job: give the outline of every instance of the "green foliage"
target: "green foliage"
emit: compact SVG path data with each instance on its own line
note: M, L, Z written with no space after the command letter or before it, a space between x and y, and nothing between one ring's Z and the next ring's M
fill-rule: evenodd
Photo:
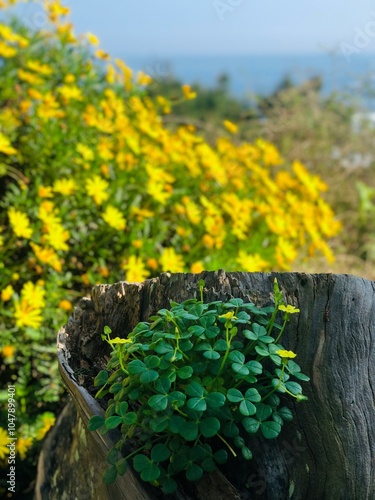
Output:
M273 439L278 436L284 423L292 419L291 410L282 405L277 393L287 394L299 401L306 399L299 384L289 379L310 380L290 358L297 356L291 351L286 351L278 342L291 315L300 311L284 304L278 285L275 280L274 295L274 308L259 308L238 298L207 303L197 299L190 299L180 303L172 302L170 310L162 309L147 322L139 323L126 339L110 339L111 330L106 326L103 337L113 348L107 370L122 366L111 374L104 370L95 377L95 385L101 388L96 396L100 398L105 390L114 396L109 400L105 418L95 416L90 419L89 430L102 432L119 427L123 436L108 457L109 467L103 476L106 483L112 483L118 474L123 474L129 462L145 481L160 486L165 493L172 493L178 486L173 476L183 472L189 481L199 480L206 471L212 471L228 460L228 452L237 457L235 449L239 449L243 458L250 460L253 456L249 444L251 435L259 433L266 439ZM118 451L129 438L136 439L139 447L118 462ZM279 309L284 311L282 325L275 323ZM204 283L197 284L202 298Z

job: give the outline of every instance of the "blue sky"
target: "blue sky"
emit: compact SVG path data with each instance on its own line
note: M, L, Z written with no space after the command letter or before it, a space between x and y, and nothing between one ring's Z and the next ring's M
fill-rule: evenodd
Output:
M313 2L263 0L112 0L105 2L101 0L65 0L72 11L72 20L78 33L90 31L100 37L103 48L115 55L124 56L133 54L160 57L179 54L252 54L277 53L302 53L340 51L342 43L353 44L356 34L367 29L371 35L363 42L365 52L375 50L375 4L370 0L359 0L355 2L338 0L317 0ZM30 20L35 15L28 4L22 7L22 15Z

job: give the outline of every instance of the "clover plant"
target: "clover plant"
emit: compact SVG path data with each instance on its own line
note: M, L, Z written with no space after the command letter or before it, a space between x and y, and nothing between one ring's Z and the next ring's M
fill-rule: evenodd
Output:
M251 435L260 434L267 439L276 438L285 422L292 420L292 413L288 407L282 405L279 394L289 396L299 401L307 400L298 381L309 381L293 358L297 355L285 349L279 341L291 314L298 313L298 309L284 303L276 279L274 286L274 307L259 308L238 298L204 303L203 298L204 281L199 281L200 299L190 299L181 303L171 302L171 309L162 309L147 322L140 322L126 338L111 338L111 329L105 326L102 338L112 346L111 358L106 369L95 377L95 386L100 387L96 397L100 398L110 395L105 417L95 416L90 419L89 428L104 433L111 429L120 428L121 438L107 456L110 467L105 472L103 478L106 483L114 482L118 474L124 474L130 463L143 480L161 487L166 494L175 492L177 485L175 475L183 472L190 481L199 480L205 472L214 471L218 465L226 462L229 454L249 460L253 457L249 444ZM137 445L123 459L119 453L130 440ZM279 311L283 312L281 326L275 322Z

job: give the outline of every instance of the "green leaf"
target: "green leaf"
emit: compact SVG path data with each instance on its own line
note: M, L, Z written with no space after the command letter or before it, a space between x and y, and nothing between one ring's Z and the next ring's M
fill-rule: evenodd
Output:
M122 383L120 382L115 382L114 385L113 383L109 389L109 391L111 394L115 394L118 393L122 388Z
M188 386L187 384L185 391L187 395L197 398L200 398L204 396L204 389L199 383L195 382L191 382Z
M208 350L203 353L203 356L207 359L212 360L216 360L220 358L220 354L214 350Z
M241 392L238 389L232 388L227 391L227 398L230 402L237 403L243 401L244 397Z
M149 355L144 358L144 362L146 365L148 369L153 369L159 367L161 361L160 357L153 355Z
M198 434L198 424L194 422L189 421L185 421L185 425L181 428L179 430L180 435L187 441L193 441L197 438Z
M169 417L167 416L161 416L159 417L155 417L154 419L150 420L149 425L152 430L156 433L159 433L164 431L167 429L169 421Z
M269 352L266 348L259 345L257 345L256 347L255 345L255 350L259 355L267 357L268 355L269 357Z
M245 429L248 433L255 434L258 430L260 426L260 425L259 421L253 418L245 418L244 420L243 418L242 424Z
M112 331L110 327L106 325L105 325L103 330L104 332L104 334L109 335L113 332Z
M147 370L145 363L144 363L140 360L132 360L128 365L128 370L130 374L135 375L140 374Z
M253 331L245 329L243 332L244 337L250 340L257 340L258 338L258 337Z
M116 427L122 423L122 417L118 416L112 416L105 420L105 427L109 430L116 428Z
M127 413L129 405L128 404L126 401L123 401L116 404L116 413L122 417Z
M215 436L218 432L220 428L220 421L216 418L212 417L208 417L201 420L199 428L201 433L204 437L209 438Z
M148 370L141 373L140 378L140 382L146 384L156 381L159 377L159 373L155 370Z
M225 340L223 339L218 339L215 343L213 348L217 351L226 351L227 347L227 344Z
M128 412L123 418L123 423L130 426L131 425L135 424L137 421L137 414L134 412Z
M193 368L190 366L184 366L180 368L176 371L177 377L178 377L184 380L190 378L193 374Z
M88 425L88 430L93 431L94 431L105 425L105 420L103 417L95 415L90 418Z
M236 351L232 351L229 355L229 358L232 362L237 363L241 365L243 365L245 361L245 357L244 354L239 351L235 350Z
M100 387L104 385L105 385L108 380L109 375L107 371L105 370L101 370L95 378L94 381L94 386L96 387Z
M215 471L217 467L213 459L209 457L208 457L204 459L200 464L202 468L205 472L211 472Z
M118 451L116 448L112 448L108 453L106 459L109 464L114 465L115 465L118 459Z
M161 473L161 471L159 467L155 463L149 462L146 467L143 468L140 475L142 480L148 482L152 482L158 479Z
M245 446L245 441L242 436L236 436L233 440L234 445L240 448L243 448L241 447Z
M227 462L228 458L228 454L226 450L222 449L221 449L214 453L213 457L215 461L219 464L223 464Z
M200 479L202 477L203 473L203 469L195 463L191 463L188 467L187 471L186 472L186 478L190 481L196 481Z
M215 325L214 324L216 320L216 315L210 311L210 312L205 313L204 315L200 317L199 322L204 328L207 328L213 325Z
M208 393L205 397L205 400L209 408L214 409L222 407L225 403L226 399L225 395L219 392L210 392L212 393Z
M166 342L162 341L163 342L160 342L156 345L154 350L159 354L163 354L172 353L174 352L174 347Z
M281 426L279 423L272 421L261 422L261 431L263 435L266 439L272 439L276 438L279 434L281 430Z
M216 337L220 334L220 328L219 328L216 326L210 326L205 330L205 334L208 339L212 339Z
M233 438L239 435L239 429L237 425L236 425L234 421L230 421L225 424L223 428L223 432L226 437L230 437Z
M159 392L167 395L171 387L171 380L167 377L163 376L158 379L155 384L155 390Z
M168 404L168 398L166 395L162 394L157 394L155 395L150 397L148 401L148 405L157 411L163 411L167 408Z
M248 368L244 365L237 363L233 363L231 366L233 370L234 371L239 374L243 376L245 376L249 374L250 372Z
M253 456L251 450L245 446L241 448L242 455L245 460L251 460Z
M294 382L287 382L286 381L285 386L291 393L295 395L303 393L302 392L302 388L298 383Z
M205 411L207 407L207 404L204 398L190 398L187 402L187 407L193 410L198 411Z
M262 403L257 406L257 408L256 415L259 420L259 421L263 421L267 420L272 413L272 407L263 403Z
M105 471L103 475L103 482L108 485L111 484L112 484L116 481L117 475L117 471L115 466L112 466Z
M294 374L295 377L300 380L305 381L306 381L306 382L310 380L310 379L311 378L306 375L302 373L298 373Z
M285 407L281 407L278 411L278 413L283 420L286 421L292 421L293 419L293 415L290 409L284 406Z
M162 462L166 460L170 457L171 453L167 446L166 445L162 443L158 443L152 448L151 453L151 460L155 462Z
M243 300L240 298L233 298L229 300L229 303L229 304L234 306L236 307L240 307L243 303ZM227 305L228 303L226 304L224 305Z
M118 474L122 476L123 475L124 475L127 470L128 466L127 462L125 458L121 458L116 464L116 469Z
M173 415L170 419L170 431L175 434L180 433L178 434L182 433L180 431L184 429L186 422L186 420L182 417L178 415Z
M177 484L175 480L171 477L167 477L167 478L163 480L162 487L163 492L167 495L169 495L173 493L177 490Z
M262 364L257 361L253 360L248 362L244 365L248 368L249 368L250 372L257 375L261 374L263 370L263 368Z
M254 404L247 400L243 400L240 404L239 409L241 414L245 416L250 416L255 414L256 412L256 408Z
M250 401L255 402L259 402L261 401L261 397L257 389L253 388L248 388L245 394L245 398Z

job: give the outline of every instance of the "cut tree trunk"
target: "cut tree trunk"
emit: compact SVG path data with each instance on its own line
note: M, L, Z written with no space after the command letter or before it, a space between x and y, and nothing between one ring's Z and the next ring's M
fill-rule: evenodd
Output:
M60 371L75 404L70 403L47 440L39 461L36 499L75 498L127 500L165 498L156 488L147 486L130 470L114 485L107 487L101 483L101 473L106 467L105 454L117 438L116 434L101 436L86 430L88 417L104 412L90 394L94 394L93 377L107 365L108 347L101 339L104 325L109 325L115 337L127 335L139 321L146 321L161 308L168 307L170 299L178 302L197 296L198 279L205 279L205 297L207 301L240 297L259 306L272 305L273 280L276 276L287 303L300 308L300 314L293 315L281 343L296 352L302 371L311 377L311 382L302 384L309 401L302 403L287 402L294 415L294 421L285 424L279 437L275 440L252 438L250 444L254 457L250 462L238 458L232 461L220 472L205 475L200 482L191 485L181 484L174 498L204 500L211 499L322 500L375 500L375 283L348 275L313 275L294 273L227 273L220 271L194 274L166 274L139 284L121 282L114 285L101 285L93 288L91 300L82 300L67 324L60 330L58 341Z

